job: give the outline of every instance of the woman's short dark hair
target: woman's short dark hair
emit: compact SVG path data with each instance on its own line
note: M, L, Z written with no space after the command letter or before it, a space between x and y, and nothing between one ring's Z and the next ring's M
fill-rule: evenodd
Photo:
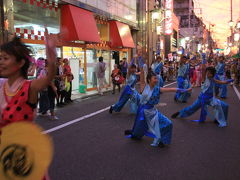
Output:
M103 56L99 57L99 62L103 62L103 57L101 57Z
M149 83L152 77L157 75L151 70L153 69L149 68L148 73L146 78L147 82L148 83Z
M22 68L21 67L21 72L22 76L26 79L28 78L28 70L30 65L30 61L29 59L32 52L28 46L21 42L20 38L19 37L15 37L12 41L5 43L0 46L0 51L4 52L15 57L17 62L21 62L19 61L24 60L25 62Z
M216 72L216 69L213 67L207 67L206 70L206 72L208 72L214 76L215 76Z

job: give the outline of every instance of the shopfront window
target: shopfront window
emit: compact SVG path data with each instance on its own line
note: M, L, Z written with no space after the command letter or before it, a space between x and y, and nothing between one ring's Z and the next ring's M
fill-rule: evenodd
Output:
M97 79L96 70L96 66L98 62L98 59L101 55L104 59L105 64L106 62L106 69L105 76L107 84L109 84L110 83L111 61L110 51L98 50L88 50L86 51L87 59L87 88L96 88L97 86Z
M77 90L79 89L79 85L84 84L85 73L84 64L84 49L76 47L63 47L63 58L65 58L69 59L70 65L72 72L73 76L74 74L74 79L72 83L73 90Z
M29 3L25 3L21 1L14 1L14 28L20 28L22 32L25 28L25 30L29 30L27 33L25 32L26 35L31 33L31 29L35 32L30 35L39 35L38 32L44 32L45 25L48 29L50 33L54 33L55 34L59 33L60 26L59 25L60 10L55 11L54 9L50 10L49 8L38 7L37 5L32 5ZM40 34L43 35L44 37L44 34Z
M39 44L25 44L29 46L29 47L32 51L32 56L36 59L41 58L39 57L46 58L46 49L45 45ZM57 56L57 57L61 57L61 48L56 48Z

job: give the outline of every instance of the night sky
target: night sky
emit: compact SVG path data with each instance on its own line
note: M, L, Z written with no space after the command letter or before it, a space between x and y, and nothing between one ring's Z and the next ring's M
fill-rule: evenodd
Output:
M206 24L209 24L209 22L216 25L214 29L214 38L220 40L220 44L223 45L230 33L228 22L230 21L230 0L194 0L195 2L195 8L199 8L199 4L202 9L202 16ZM239 4L240 0L233 0L233 19L236 23L239 17L239 10L240 6Z

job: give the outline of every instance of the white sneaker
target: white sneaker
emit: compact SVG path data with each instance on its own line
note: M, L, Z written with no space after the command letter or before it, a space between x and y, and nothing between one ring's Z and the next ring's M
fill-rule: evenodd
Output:
M51 120L58 120L60 119L56 116L51 116Z

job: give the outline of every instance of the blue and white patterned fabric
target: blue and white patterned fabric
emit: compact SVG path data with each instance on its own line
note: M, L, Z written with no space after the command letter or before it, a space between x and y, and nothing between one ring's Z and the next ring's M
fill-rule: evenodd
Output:
M222 81L226 80L225 71L225 64L223 63L218 62L217 66L215 67L216 71L215 79L216 78L218 80ZM220 97L222 98L226 98L227 94L227 85L223 84L219 85L221 84L217 84L215 87L215 91L217 95L218 94L220 90Z
M123 92L122 92L118 102L112 106L113 111L118 112L120 112L124 106L132 96L135 89L135 86L137 82L137 78L135 74L131 74L127 80L127 84L124 89Z
M139 138L143 137L144 135L149 136L154 138L154 142L150 145L155 146L157 146L161 142L165 144L169 144L171 143L172 131L172 124L171 120L170 120L159 112L159 110L154 106L159 103L160 99L160 87L156 85L152 90L149 85L147 85L144 90L140 98L140 102L132 131L132 136Z
M178 74L177 83L177 87L183 89L187 89L191 87L191 84L189 78L190 65L188 64L184 64L179 67ZM176 92L175 99L180 102L186 102L190 96L192 94L189 92Z
M187 117L193 114L198 110L201 108L201 113L199 122L202 122L206 120L207 115L209 115L210 118L214 120L217 120L219 124L219 127L223 127L227 126L228 108L228 104L214 97L214 90L215 82L212 78L211 80L207 78L201 88L201 92L198 98L191 106L187 107L180 111L180 117L183 118ZM213 107L214 115L210 115L212 114L208 111L208 107Z
M158 86L163 87L164 86L164 82L162 76L161 77L161 72L163 68L163 63L161 62L155 62L154 64L153 62L151 69L152 67L153 72L157 75L158 81Z

